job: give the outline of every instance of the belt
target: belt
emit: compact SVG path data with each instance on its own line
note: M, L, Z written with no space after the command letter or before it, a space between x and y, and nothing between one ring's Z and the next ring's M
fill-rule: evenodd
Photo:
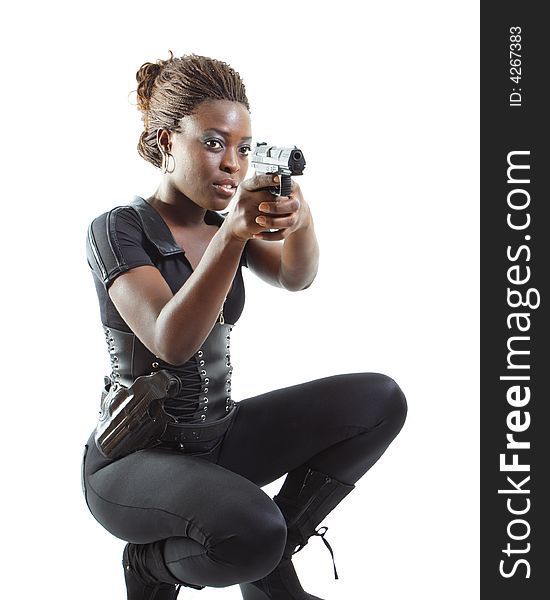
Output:
M225 434L236 415L240 403L235 403L232 407L228 414L221 419L210 422L186 423L168 423L165 432L160 436L160 441L168 443L169 446L178 445L182 450L185 447L194 448L197 442L207 442L215 440L219 438Z

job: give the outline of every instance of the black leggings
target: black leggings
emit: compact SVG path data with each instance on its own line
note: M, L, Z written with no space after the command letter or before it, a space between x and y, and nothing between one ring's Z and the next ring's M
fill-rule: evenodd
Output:
M143 544L164 540L163 555L166 566L181 581L204 586L223 587L259 579L273 570L280 559L286 540L286 524L278 506L261 488L297 467L305 464L344 483L353 484L377 461L400 430L405 420L407 406L403 393L391 378L376 373L354 373L329 377L267 393L238 402L235 415L229 428L212 451L199 455L164 449L146 449L114 461L105 460L99 453L91 437L87 444L83 466L83 482L87 503L93 515L111 533L126 541Z

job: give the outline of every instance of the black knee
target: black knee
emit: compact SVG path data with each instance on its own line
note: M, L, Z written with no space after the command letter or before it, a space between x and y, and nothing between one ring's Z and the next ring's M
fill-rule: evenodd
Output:
M254 581L263 577L272 571L280 562L286 542L287 534L286 523L282 514L274 502L266 494L266 502L259 507L257 501L248 506L243 506L243 511L235 525L235 535L210 550L210 556L228 561L233 565L232 571L233 583L241 583Z
M404 393L396 382L392 378L382 374L378 374L379 383L383 405L382 406L385 423L391 426L396 436L403 426L406 419L408 407Z
M407 404L404 394L398 384L389 376L378 373L358 373L350 375L343 376L346 383L352 386L347 388L349 410L353 411L357 425L369 430L383 426L391 436L395 437L402 427L405 421L407 413Z

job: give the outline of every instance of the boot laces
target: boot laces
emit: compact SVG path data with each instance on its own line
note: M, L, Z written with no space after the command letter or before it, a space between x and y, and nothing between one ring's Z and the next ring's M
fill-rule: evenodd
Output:
M335 563L334 557L334 553L328 541L324 537L328 529L325 525L316 529L312 535L318 536L322 538L322 540L329 551L331 555L333 561L333 565L334 569L335 579L339 579ZM303 549L303 547L307 544L307 540L298 546L293 553L294 554L298 552Z
M335 579L339 579L336 568L334 557L334 553L328 541L324 537L329 527L324 526L314 531L313 535L320 536L325 545L329 551L331 555L333 561L333 565L334 569ZM325 530L321 532L322 528Z

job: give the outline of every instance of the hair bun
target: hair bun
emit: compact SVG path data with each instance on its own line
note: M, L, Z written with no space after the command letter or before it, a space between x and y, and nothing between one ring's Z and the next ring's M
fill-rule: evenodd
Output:
M144 112L148 111L150 98L151 98L154 85L156 79L162 69L162 65L158 63L151 63L149 62L142 65L136 74L136 79L138 83L137 90L137 105L140 111Z
M153 92L153 88L156 80L165 65L174 59L173 51L169 51L171 57L166 60L159 60L155 63L147 62L142 65L136 74L136 79L138 83L137 92L137 105L140 111L145 112L149 109L149 102Z

